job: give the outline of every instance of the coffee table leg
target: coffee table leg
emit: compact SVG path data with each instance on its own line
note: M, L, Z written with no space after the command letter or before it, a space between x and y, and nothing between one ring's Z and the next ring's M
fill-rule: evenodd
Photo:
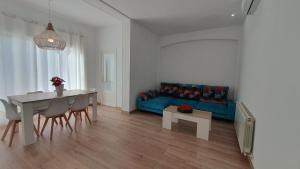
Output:
M172 120L172 113L167 111L163 111L163 125L162 126L163 128L171 130Z
M173 117L172 120L172 122L177 123L178 123L178 119Z
M209 136L210 125L210 121L207 119L199 119L199 122L197 124L197 138L199 138L203 139L208 140Z

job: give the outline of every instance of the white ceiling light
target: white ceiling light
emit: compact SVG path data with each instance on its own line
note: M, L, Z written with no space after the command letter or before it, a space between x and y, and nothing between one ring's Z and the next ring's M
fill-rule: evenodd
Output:
M64 50L64 49L66 45L66 41L60 36L56 33L53 26L51 22L51 7L50 0L49 1L49 22L47 27L46 30L39 34L35 36L33 40L38 47L42 49L55 50Z
M232 17L236 16L236 14L232 13L234 14L231 14Z

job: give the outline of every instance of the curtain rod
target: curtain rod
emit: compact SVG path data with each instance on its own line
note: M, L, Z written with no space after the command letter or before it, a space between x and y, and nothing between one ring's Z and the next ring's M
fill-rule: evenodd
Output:
M46 27L47 25L47 24L39 22L35 20L29 19L15 15L15 14L8 13L4 11L1 11L1 13L3 16L15 19L19 19L27 23L38 25L40 25ZM55 29L61 32L73 34L79 35L82 38L85 36L81 33L77 33L72 31L68 31L64 29L57 27L55 27Z

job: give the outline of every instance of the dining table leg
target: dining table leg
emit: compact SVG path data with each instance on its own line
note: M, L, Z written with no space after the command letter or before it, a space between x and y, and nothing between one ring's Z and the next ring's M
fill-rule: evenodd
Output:
M33 121L33 112L32 103L25 103L20 106L21 108L21 117L22 131L23 145L29 145L35 143Z
M93 103L93 108L92 111L93 109L92 121L96 121L97 119L97 93L93 93L92 97Z

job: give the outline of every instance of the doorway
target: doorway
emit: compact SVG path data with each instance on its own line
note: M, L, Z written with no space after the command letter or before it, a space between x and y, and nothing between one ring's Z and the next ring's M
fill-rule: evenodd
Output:
M102 60L103 68L103 76L102 74L103 80L103 85L102 104L107 106L116 107L117 105L117 98L116 93L117 93L116 89L117 85L116 80L116 51L110 51L108 52L104 52L103 55L103 62Z

